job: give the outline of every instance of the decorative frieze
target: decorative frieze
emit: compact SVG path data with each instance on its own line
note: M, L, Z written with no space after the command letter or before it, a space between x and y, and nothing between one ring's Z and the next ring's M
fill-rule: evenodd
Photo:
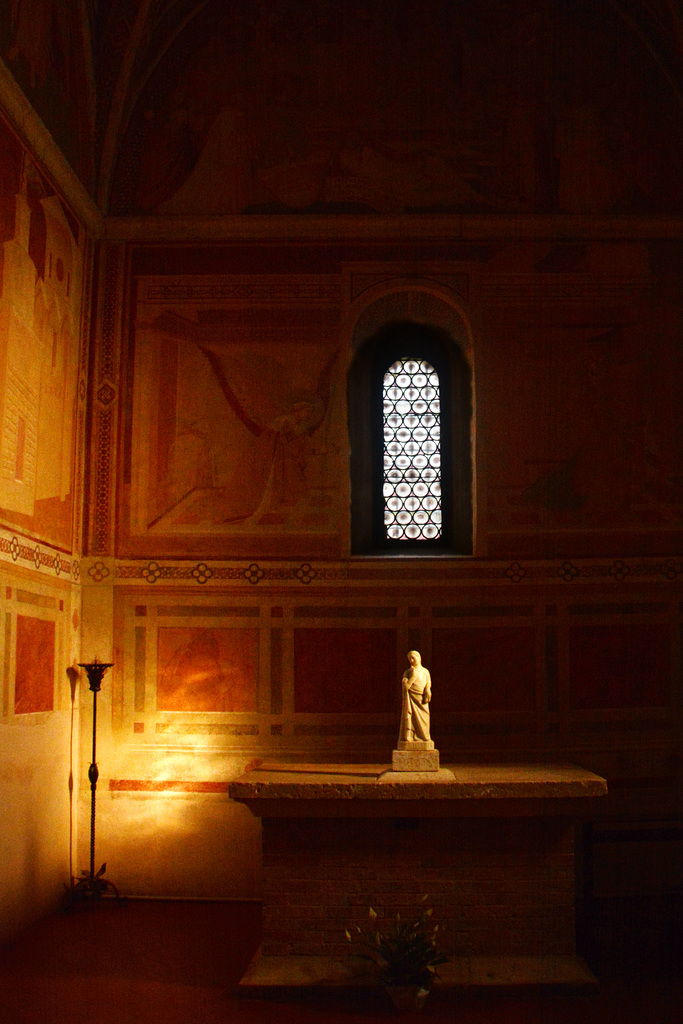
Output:
M156 560L107 560L107 575L102 575L103 560L94 558L84 560L86 582L102 583L111 571L109 582L146 585L183 584L212 587L226 585L245 584L253 587L275 585L309 586L382 583L389 580L396 583L409 580L413 586L454 585L476 585L514 587L521 585L574 584L611 584L672 583L683 581L683 559L674 558L541 560L524 562L475 559L421 560L418 566L414 560L374 559L316 563L271 561L247 562Z
M79 560L43 542L38 543L30 538L0 528L0 566L3 562L31 569L53 577L70 578L77 582L80 575Z

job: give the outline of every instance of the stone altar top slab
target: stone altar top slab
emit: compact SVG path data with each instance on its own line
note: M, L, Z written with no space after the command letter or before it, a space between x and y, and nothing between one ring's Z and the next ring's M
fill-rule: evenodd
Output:
M578 805L607 794L607 780L591 772L569 764L455 764L443 767L438 772L394 772L387 765L365 764L302 764L263 762L230 784L229 793L234 800L244 803L259 817L282 816L454 815L521 816L553 814L583 814L587 808Z

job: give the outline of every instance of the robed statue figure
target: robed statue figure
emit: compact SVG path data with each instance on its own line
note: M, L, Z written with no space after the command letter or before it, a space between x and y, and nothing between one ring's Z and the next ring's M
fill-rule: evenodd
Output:
M432 747L430 732L430 715L429 704L431 700L431 681L430 672L421 664L421 655L416 651L409 651L408 656L409 665L402 678L402 706L399 739L399 749L406 749L405 744L415 743L424 748L427 744Z

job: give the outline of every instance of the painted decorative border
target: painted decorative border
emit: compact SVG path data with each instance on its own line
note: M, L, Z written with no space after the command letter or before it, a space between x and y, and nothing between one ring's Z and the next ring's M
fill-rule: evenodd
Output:
M203 586L241 583L252 586L263 584L312 585L409 579L417 583L441 582L511 585L549 583L661 583L683 581L683 558L674 557L654 559L565 560L561 562L472 560L438 563L427 561L418 568L414 562L387 561L347 562L315 564L308 562L255 562L233 563L200 561L195 563L148 560L119 562L112 558L72 558L48 545L0 528L0 563L17 564L53 576L82 582L86 585L129 583L141 585L185 584Z
M278 238L285 240L296 239L318 242L322 239L381 239L395 240L437 238L468 241L543 239L555 242L559 239L617 239L680 238L683 233L683 217L667 215L639 215L533 214L436 214L337 215L277 215ZM186 243L189 238L218 242L274 240L274 217L268 214L156 218L128 216L109 216L106 220L106 232L108 240L131 241L178 241Z
M14 532L0 528L0 564L5 563L27 567L50 576L69 579L74 582L78 582L80 578L80 564L78 559L69 556L45 543L38 542Z
M92 461L89 484L89 550L102 556L110 554L113 542L114 453L117 447L117 424L119 345L119 322L122 303L123 273L123 251L121 246L107 243L103 248L103 257L100 279L101 292L99 314L99 335L94 342L91 373L93 393L91 407L91 422L92 436L90 452Z
M166 305L174 303L187 304L219 302L222 308L232 308L252 310L256 306L266 305L269 310L275 305L311 309L310 305L337 308L342 301L342 280L339 274L224 274L220 275L186 275L175 281L167 275L152 275L141 278L139 282L139 302L162 302Z
M670 558L542 561L447 560L442 563L427 560L418 567L414 561L376 560L313 564L309 562L255 562L233 563L200 561L196 563L157 560L117 561L113 559L83 559L82 581L87 584L106 584L130 583L144 585L185 584L202 586L241 583L251 586L262 584L309 585L409 580L421 584L439 583L492 584L511 586L522 584L575 583L660 583L683 581L683 558Z

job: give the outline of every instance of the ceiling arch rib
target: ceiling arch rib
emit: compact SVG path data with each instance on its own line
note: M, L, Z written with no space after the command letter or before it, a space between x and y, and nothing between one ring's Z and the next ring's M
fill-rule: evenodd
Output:
M679 101L683 104L683 5L677 0L657 0L634 2L627 0L606 0L607 4L612 7L638 37L671 85Z
M112 97L103 139L97 200L100 207L106 214L108 209L112 178L121 139L126 129L130 117L147 82L177 38L201 12L211 0L174 0L158 3L153 0L141 0L124 52Z

